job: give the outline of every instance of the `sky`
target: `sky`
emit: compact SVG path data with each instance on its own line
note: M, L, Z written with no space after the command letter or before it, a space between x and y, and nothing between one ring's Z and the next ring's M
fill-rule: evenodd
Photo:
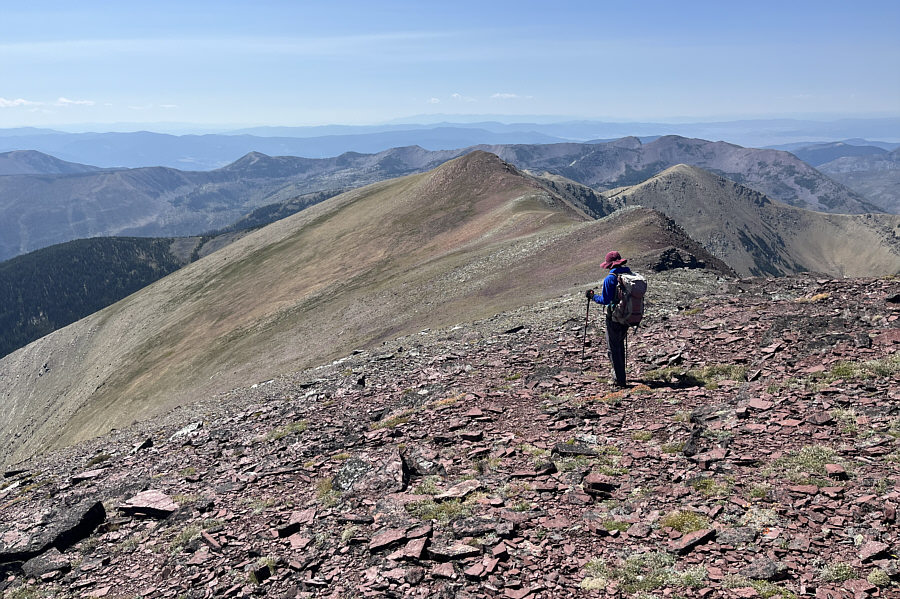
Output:
M228 127L267 125L375 124L422 115L504 115L509 121L524 115L544 115L557 119L678 122L770 117L830 118L900 116L900 1L791 0L742 2L670 1L511 2L501 1L265 1L194 0L29 2L0 0L0 127L71 125L105 123L184 123Z

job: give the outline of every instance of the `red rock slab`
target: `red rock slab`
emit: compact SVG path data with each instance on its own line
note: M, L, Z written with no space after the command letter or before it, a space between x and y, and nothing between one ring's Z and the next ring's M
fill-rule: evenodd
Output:
M774 403L770 401L764 400L760 398L753 398L747 402L747 407L752 409L762 411L767 410L773 407Z
M866 561L874 558L888 551L889 547L887 544L875 541L867 541L859 548L859 556L862 561Z
M158 490L148 490L140 493L126 501L121 510L128 514L158 518L164 518L175 512L179 506L166 494Z
M870 583L865 579L855 579L853 580L849 580L844 583L844 588L850 590L857 596L864 596L876 589L876 586Z
M826 474L831 478L839 480L844 480L848 478L848 476L845 470L841 465L835 464L826 464L825 466Z
M432 571L432 576L436 578L455 578L455 570L453 564L448 562L435 565Z
M201 531L201 540L214 551L221 551L222 545L213 537L206 531Z
M292 512L290 517L289 524L293 524L308 525L313 523L316 513L316 507L311 507L304 510Z
M481 550L475 547L462 543L459 542L451 544L434 544L429 548L428 552L431 558L437 561L453 561L476 556L481 554Z
M382 550L399 543L406 539L405 530L401 529L389 529L379 533L372 537L369 544L369 549L372 553Z
M298 550L302 550L309 545L312 540L308 537L303 536L299 534L294 534L287 538L290 543L292 548Z
M464 570L464 574L468 577L473 578L479 578L485 573L485 569L482 563L478 562L469 567Z
M481 487L481 483L476 480L466 480L451 487L442 493L434 497L434 501L443 501L453 499L461 499L465 497Z
M428 542L428 537L420 537L422 538L413 539L408 542L403 550L403 557L417 560L421 558L424 553L425 547Z
M598 473L590 473L584 478L583 483L584 490L591 495L603 494L607 494L611 493L620 486L620 482L614 477Z
M697 531L689 533L680 538L670 543L670 547L679 554L683 555L691 552L695 547L708 542L715 538L716 534L716 529L702 529Z

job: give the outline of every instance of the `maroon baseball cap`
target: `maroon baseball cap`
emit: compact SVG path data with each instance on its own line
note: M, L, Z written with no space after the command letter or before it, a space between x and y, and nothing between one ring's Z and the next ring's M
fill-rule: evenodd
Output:
M612 251L606 254L605 261L601 265L602 268L606 268L608 269L623 265L628 261L622 258L618 251Z

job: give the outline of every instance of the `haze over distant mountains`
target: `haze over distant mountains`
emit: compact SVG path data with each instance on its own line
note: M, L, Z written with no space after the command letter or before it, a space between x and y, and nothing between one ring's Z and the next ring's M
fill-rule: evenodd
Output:
M219 170L201 172L176 170L162 167L78 172L66 174L12 175L0 177L0 259L68 240L100 235L188 236L227 226L250 211L268 204L277 204L306 193L352 188L401 175L427 170L473 149L488 150L520 168L555 174L601 190L639 183L676 164L688 164L708 169L783 202L822 211L848 213L877 212L861 195L831 180L791 154L783 151L750 149L726 143L667 136L645 144L633 137L606 143L497 145L432 152L418 147L396 148L372 155L352 153L325 159L274 157L254 152Z
M374 153L394 147L417 145L430 150L455 149L478 145L549 143L564 141L607 141L633 135L647 142L659 136L669 135L726 141L749 147L762 147L807 140L831 141L851 138L900 139L900 118L866 119L849 119L830 121L779 119L692 123L630 123L583 120L550 122L535 117L532 123L523 119L501 122L490 116L463 117L447 115L423 116L396 123L366 126L258 127L201 134L177 135L140 131L137 124L131 132L68 133L47 129L25 128L0 130L0 152L12 150L38 150L68 161L105 167L167 166L180 169L207 170L222 167L253 151L274 155L286 155L320 158L351 152Z

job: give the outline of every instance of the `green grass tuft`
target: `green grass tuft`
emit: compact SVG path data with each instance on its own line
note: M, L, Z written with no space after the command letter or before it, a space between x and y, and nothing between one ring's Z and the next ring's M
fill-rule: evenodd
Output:
M302 433L306 431L308 427L307 421L303 420L288 424L268 432L266 438L271 441L279 440L289 435Z
M824 582L844 582L853 579L857 577L856 569L850 564L841 562L837 562L832 564L827 564L821 567L818 571L818 578Z
M435 521L440 524L445 524L456 519L469 516L472 513L471 506L457 499L440 502L436 502L431 499L421 501L413 502L406 505L406 510L412 515L424 521Z
M791 452L777 459L762 472L767 475L779 474L798 484L813 484L819 486L828 486L835 483L826 478L825 465L831 463L841 464L849 471L848 465L838 458L835 450L827 446L821 445L805 446L799 450Z
M684 534L707 528L709 525L709 519L705 516L689 510L677 510L669 513L660 520L660 525L674 529Z
M617 581L622 590L630 594L640 594L666 586L698 588L704 585L707 577L706 569L699 565L680 572L674 569L675 557L665 552L651 552L634 554L616 563L610 563L600 558L589 561L584 568L587 575L580 585L585 589L602 589L611 581Z

